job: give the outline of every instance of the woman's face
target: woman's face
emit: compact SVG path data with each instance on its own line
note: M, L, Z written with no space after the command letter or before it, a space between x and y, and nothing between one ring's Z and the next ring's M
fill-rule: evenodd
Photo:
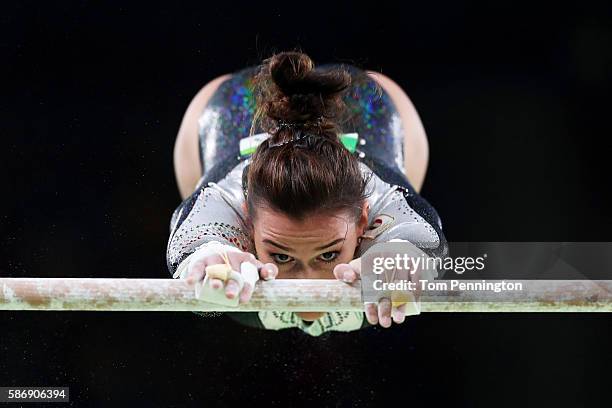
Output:
M264 263L272 262L278 266L279 272L277 276L280 279L334 279L333 270L335 265L353 260L359 237L364 231L367 225L367 215L368 209L366 205L357 223L347 211L332 215L326 214L320 214L311 216L302 221L293 220L285 215L266 208L258 209L256 218L253 224L253 236L258 259ZM324 313L300 312L298 315L305 320L315 320Z

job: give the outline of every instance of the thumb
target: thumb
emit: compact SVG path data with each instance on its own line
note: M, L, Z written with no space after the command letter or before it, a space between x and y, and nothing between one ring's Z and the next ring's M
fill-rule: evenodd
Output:
M353 269L360 277L361 273L361 258L356 258L349 262L349 264Z
M350 283L360 278L361 266L361 262L359 258L351 261L347 264L339 264L334 267L333 273L336 279L341 280L347 283Z
M255 264L259 273L260 278L264 280L271 280L275 279L278 274L278 267L273 263L268 263L264 264L259 260L255 259Z

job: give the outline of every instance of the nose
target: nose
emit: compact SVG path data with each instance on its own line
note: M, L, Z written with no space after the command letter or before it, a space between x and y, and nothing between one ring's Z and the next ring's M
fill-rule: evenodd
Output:
M305 266L300 272L300 279L333 279L333 273L329 271L313 268L310 266Z
M316 279L316 272L313 268L309 267L307 268L305 268L304 273L305 279Z

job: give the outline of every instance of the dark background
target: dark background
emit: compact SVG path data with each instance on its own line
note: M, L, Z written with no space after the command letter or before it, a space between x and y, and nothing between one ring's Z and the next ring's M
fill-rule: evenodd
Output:
M2 68L1 130L2 190L0 275L11 277L103 277L166 278L165 253L170 215L179 202L172 166L172 149L181 118L192 97L211 78L258 62L271 53L299 46L317 62L346 62L389 75L405 89L420 113L430 141L430 168L422 193L439 211L450 241L610 241L609 179L612 18L604 2L540 3L406 2L402 5L325 2L297 2L284 6L253 3L156 3L123 5L83 2L3 3L0 15ZM70 386L72 406L186 406L265 405L365 406L386 403L426 406L604 406L609 404L611 319L604 314L424 314L390 330L375 327L361 332L312 338L297 331L273 332L250 330L224 318L203 318L190 313L0 312L0 386Z

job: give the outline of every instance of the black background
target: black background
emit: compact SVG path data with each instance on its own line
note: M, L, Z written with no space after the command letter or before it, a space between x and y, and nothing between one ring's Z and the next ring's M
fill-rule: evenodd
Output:
M422 193L439 211L450 241L610 241L609 157L612 20L605 3L545 4L507 2L491 5L468 2L404 2L401 6L382 3L298 2L283 6L255 2L122 4L83 2L3 3L1 15L2 94L1 111L2 191L0 276L167 278L165 251L170 215L179 202L172 166L172 149L181 118L192 97L210 79L258 62L271 53L299 46L317 62L346 62L389 75L405 89L421 115L430 143L430 168ZM392 329L373 328L361 332L312 338L297 331L273 332L247 330L226 318L205 318L186 313L0 312L0 386L70 386L72 406L212 406L264 404L268 405L365 406L386 403L427 406L602 406L609 405L611 318L604 314L424 314Z

